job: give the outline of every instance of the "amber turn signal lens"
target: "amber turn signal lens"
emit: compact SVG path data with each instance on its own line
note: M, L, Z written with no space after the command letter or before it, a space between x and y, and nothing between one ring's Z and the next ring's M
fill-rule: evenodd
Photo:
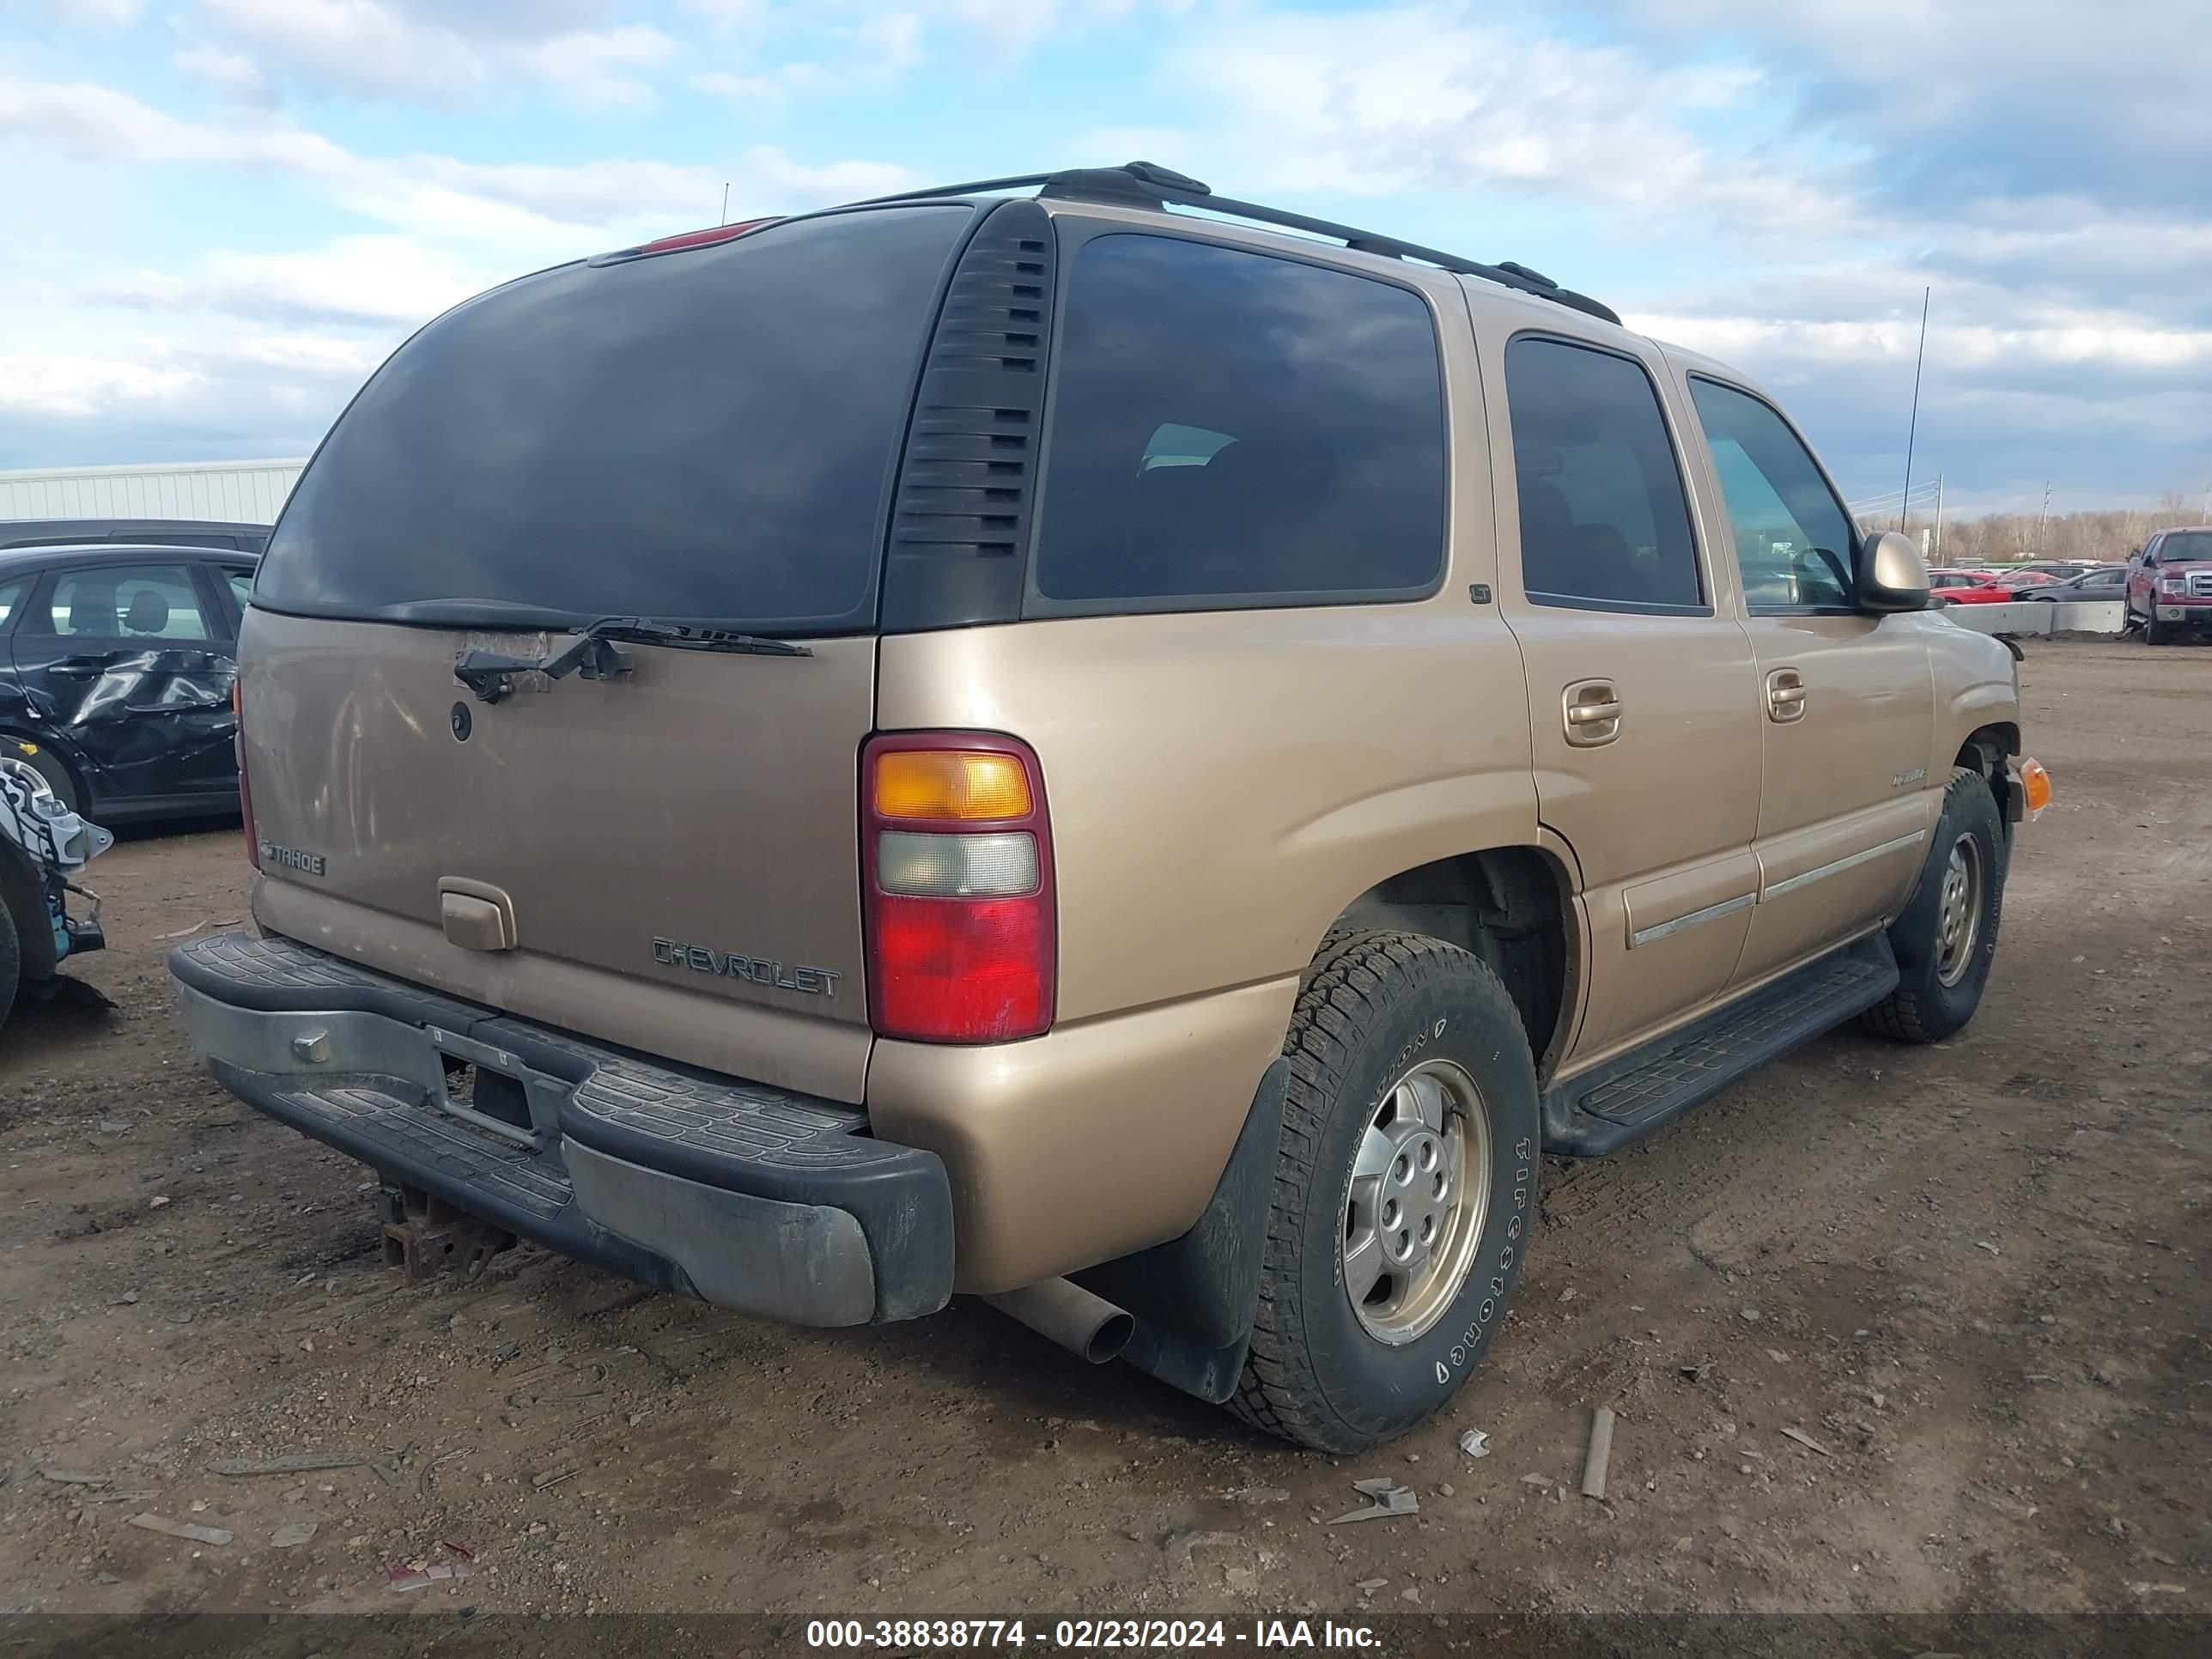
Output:
M2027 814L2031 821L2039 817L2052 800L2052 787L2048 771L2039 762L2031 758L2022 763L2021 770Z
M974 750L885 750L876 757L873 801L878 816L888 820L994 821L1026 817L1034 805L1022 759L1012 754Z

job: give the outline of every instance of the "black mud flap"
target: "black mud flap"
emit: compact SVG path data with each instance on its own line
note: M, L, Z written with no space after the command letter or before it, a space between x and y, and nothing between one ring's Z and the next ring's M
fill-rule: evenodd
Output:
M1137 1322L1122 1360L1188 1394L1215 1405L1231 1399L1239 1384L1255 1313L1268 1210L1276 1169L1288 1071L1288 1060L1279 1057L1267 1069L1218 1186L1195 1224L1178 1238L1074 1274L1077 1283L1131 1312Z

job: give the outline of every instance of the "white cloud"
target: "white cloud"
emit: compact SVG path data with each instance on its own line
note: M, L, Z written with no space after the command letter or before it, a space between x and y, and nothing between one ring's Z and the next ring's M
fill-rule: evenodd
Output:
M190 337L107 332L94 349L0 353L0 453L27 464L302 453L396 340L392 337L352 338L240 327L197 329Z
M431 154L377 158L356 154L281 117L232 117L221 125L179 120L108 87L0 81L0 136L88 159L143 165L191 163L275 170L302 179L350 210L413 232L507 247L509 258L567 257L593 249L578 230L615 238L633 228L650 232L708 222L718 211L723 182L753 211L787 211L896 190L914 178L904 167L857 161L806 166L774 146L753 146L719 166L610 159L574 165L472 162Z
M2107 200L2154 203L2201 190L2203 157L2212 149L2212 101L2203 97L2203 42L2212 33L2212 0L2161 0L2154 6L2083 0L1579 0L1584 9L1676 46L1725 37L1756 52L1801 89L1806 118L1884 151L1887 180L1894 193L1937 211L1978 194L2081 191Z
M771 9L769 0L681 0L684 9L720 28L727 29L743 27L757 27L765 21Z
M246 332L230 340L225 348L226 362L246 364L324 380L358 384L387 356L390 344L313 334Z
M144 0L30 0L25 8L41 21L57 21L73 27L105 31L121 29L136 21L144 9Z
M559 165L500 161L505 112L556 100L580 111L630 112L684 82L734 102L747 140L799 100L841 98L928 76L957 100L1048 40L1034 73L1048 95L1074 41L1121 23L1127 92L1073 80L1048 154L1006 164L1147 156L1266 199L1407 198L1342 215L1395 225L1425 241L1510 246L1623 307L1632 321L1741 364L1778 388L1851 481L1890 489L1899 474L1922 285L1935 285L1920 447L1959 479L2056 475L2154 495L2212 422L2212 106L2186 43L2212 34L2212 0L2166 0L2154 32L2091 0L1570 0L1549 11L1462 0L1396 0L1353 15L1279 0L681 0L647 13L628 0L172 0L177 73L232 101L150 106L108 87L0 81L0 169L37 180L39 159L58 155L102 164L127 185L166 167L280 176L351 218L354 234L281 253L138 252L86 264L95 277L33 293L34 275L0 277L0 349L38 348L0 362L0 444L16 455L47 442L25 404L104 410L66 417L114 449L251 442L313 428L406 325L489 279L714 219L726 179L738 216L879 193L914 182L905 168L854 160L817 165L766 144L717 155L675 149ZM466 105L477 128L456 154L362 153L275 107L288 91ZM0 0L0 15L100 27L133 20L137 0ZM991 172L937 155L928 172Z
M302 173L326 175L343 169L351 158L331 141L281 120L235 118L223 125L185 121L169 116L111 88L88 82L50 82L0 80L0 137L10 136L82 159L126 162L207 162L240 167L270 166Z
M319 85L356 94L436 103L453 101L474 88L484 76L483 64L467 41L447 28L420 22L378 0L200 0L208 21L235 43L270 59L281 73L302 75Z
M62 354L0 353L0 412L68 418L89 417L121 405L172 403L192 392L202 380L192 369L134 358L100 357Z
M284 319L354 324L416 324L511 273L464 264L448 253L401 236L349 236L314 252L284 254L214 252L185 274L151 269L123 271L96 280L88 291L94 300L143 309L221 313L263 322Z
M178 51L172 60L180 73L205 85L224 97L240 102L264 103L271 100L274 91L257 63L248 56L204 43Z
M1098 23L1118 21L1148 9L1174 15L1191 9L1194 0L927 0L932 10L963 27L971 38L995 57L1011 59L1026 54L1048 36L1071 34Z
M531 42L585 31L605 25L617 11L637 9L636 0L384 0L392 9L478 43Z
M655 106L654 75L706 43L709 57L690 67L693 87L742 104L828 95L890 83L924 61L940 40L1000 64L1024 58L1047 38L1062 39L1149 10L1172 16L1189 9L1198 0L680 0L666 27L636 18L635 4L620 0L191 0L194 32L211 34L217 48L245 60L261 84L251 95L267 102L285 88L450 107L507 82L536 82L586 113L645 110ZM188 70L237 95L248 78L238 63L195 57ZM126 8L141 0L68 0L91 11ZM690 42L672 32L688 21Z
M692 76L688 83L695 89L740 104L779 102L790 99L834 94L889 84L920 63L925 55L923 20L912 12L898 11L872 17L853 29L836 32L836 40L848 55L836 61L796 60L779 64L754 73L715 70Z
M1066 43L1097 27L1152 13L1171 17L1193 10L1199 0L907 0L889 6L872 0L684 0L686 9L709 24L709 36L721 50L717 62L690 77L692 88L741 105L837 95L894 82L926 62L956 59L1002 67L1025 58L1048 39Z
M525 67L572 106L587 112L650 109L657 100L652 87L634 71L658 68L678 53L678 42L655 27L638 23L598 33L578 33L555 37L522 50L519 57Z
M281 112L238 108L204 119L182 119L106 86L0 80L0 171L58 155L134 175L171 167L280 176L372 226L305 250L131 255L94 263L90 277L58 278L42 270L0 276L0 453L18 462L304 450L362 380L410 329L469 295L537 266L715 222L726 179L745 213L790 211L895 190L913 181L904 168L856 160L811 166L772 146L754 146L711 163L609 158L573 166L473 161L447 155L365 155L336 143Z
M1850 210L1845 178L1782 142L1780 117L1755 120L1766 142L1722 150L1690 135L1682 112L1737 106L1756 112L1774 94L1741 67L1672 70L1612 47L1589 46L1440 6L1418 5L1355 14L1250 13L1200 27L1178 40L1166 57L1165 82L1200 118L1191 125L1192 155L1276 191L1369 195L1488 188L1592 204L1678 226L1684 218L1717 219L1761 240L1833 233Z
M514 222L515 228L586 226L615 234L629 228L681 228L711 222L718 213L723 184L731 183L733 204L744 203L748 213L784 212L890 192L914 182L906 168L858 161L815 167L799 164L775 146L755 146L722 167L612 159L570 166L468 163L444 157L411 157L398 164L374 163L363 191L350 198L356 206L398 223L433 222L462 232L487 215Z
M2010 325L1974 322L1948 324L1931 339L1931 356L1939 368L1949 371L2097 367L2115 370L2194 372L2212 366L2212 330L2173 329L2124 315L2062 313ZM1865 363L1882 360L1911 365L1918 337L1918 316L1861 320L1631 313L1626 319L1635 329L1729 362L1747 364L1781 359L1797 366Z

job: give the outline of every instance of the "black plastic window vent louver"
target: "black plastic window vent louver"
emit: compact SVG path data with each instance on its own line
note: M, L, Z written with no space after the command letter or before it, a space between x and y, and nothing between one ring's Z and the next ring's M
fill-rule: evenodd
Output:
M1020 554L1027 544L1034 496L1054 268L1054 239L1048 214L1034 201L1021 198L996 205L971 240L952 278L923 373L895 499L881 623L885 631L903 631L1015 619L1019 615L1024 574Z

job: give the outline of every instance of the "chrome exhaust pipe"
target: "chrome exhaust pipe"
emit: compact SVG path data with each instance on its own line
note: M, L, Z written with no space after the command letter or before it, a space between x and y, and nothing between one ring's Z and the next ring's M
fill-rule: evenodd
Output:
M1133 1316L1064 1278L1056 1278L1009 1291L983 1296L981 1300L1093 1364L1103 1364L1120 1356L1134 1334Z

